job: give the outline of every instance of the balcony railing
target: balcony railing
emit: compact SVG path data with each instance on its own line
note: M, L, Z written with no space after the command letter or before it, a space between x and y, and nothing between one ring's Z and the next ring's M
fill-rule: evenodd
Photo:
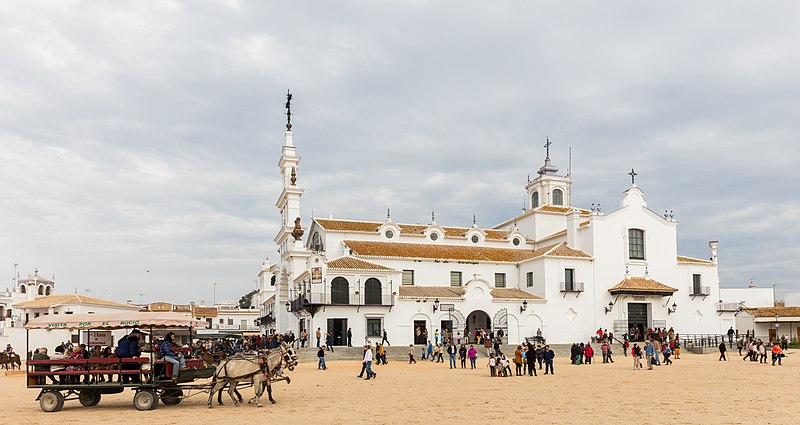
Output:
M710 287L708 286L696 286L692 285L691 287L690 285L690 295L693 296L706 296L710 295Z
M342 306L346 305L359 306L394 306L394 297L391 295L370 296L368 297L363 294L345 294L341 295L326 293L306 293L305 295L295 298L291 303L291 311L297 311L306 306Z
M741 303L729 302L718 302L717 305L717 312L734 312L738 311L741 307Z
M560 292L584 292L584 282L579 282L574 281L570 282L560 282Z

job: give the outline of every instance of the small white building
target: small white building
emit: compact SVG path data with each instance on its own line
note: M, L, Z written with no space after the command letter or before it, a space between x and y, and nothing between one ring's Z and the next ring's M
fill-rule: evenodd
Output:
M431 338L437 329L470 334L479 328L502 330L513 344L542 331L549 342L564 343L585 340L600 327L621 335L637 329L673 327L680 334L725 334L728 323L722 321L719 312L720 291L716 240L709 243L709 260L681 256L677 251L677 222L672 214L659 214L649 208L631 170L631 183L623 193L619 208L604 214L599 208L577 208L571 204L572 180L552 164L548 151L537 177L522 187L528 199L527 210L489 228L479 226L474 218L471 226L449 226L438 223L434 214L428 224L396 223L388 210L384 220L348 220L312 217L306 230L301 224L300 199L305 190L298 185L300 161L290 128L286 130L278 166L283 186L276 203L282 221L274 240L281 256L277 262L260 267L258 303L263 330L287 330L332 333L335 345L345 344L348 328L352 331L354 341L378 337L385 328L392 344L423 343L426 331Z
M736 315L736 323L739 330L740 334L748 334L764 341L769 341L784 337L792 341L800 340L800 307L762 307L758 308L748 308L741 311Z
M242 308L236 303L223 301L209 307L202 305L197 306L193 305L192 314L196 319L206 321L209 325L206 331L213 331L225 333L232 333L246 336L258 334L259 330L258 322L260 315L260 311L257 307L247 308Z

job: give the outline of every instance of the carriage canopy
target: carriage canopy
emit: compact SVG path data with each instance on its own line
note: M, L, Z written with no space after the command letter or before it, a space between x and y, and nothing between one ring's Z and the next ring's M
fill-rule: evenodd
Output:
M127 312L125 313L95 314L53 315L45 315L31 320L25 325L26 329L99 329L146 328L152 327L157 328L206 328L208 323L183 314L171 312Z

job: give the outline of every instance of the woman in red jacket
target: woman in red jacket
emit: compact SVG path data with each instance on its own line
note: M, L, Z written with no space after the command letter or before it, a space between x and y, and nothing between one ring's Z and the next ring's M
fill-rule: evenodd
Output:
M594 354L594 351L590 344L588 342L584 348L584 354L585 364L591 364L591 361Z

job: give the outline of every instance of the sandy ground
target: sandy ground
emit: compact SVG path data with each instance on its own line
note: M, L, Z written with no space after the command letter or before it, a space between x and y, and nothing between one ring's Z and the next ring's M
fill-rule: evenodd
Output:
M465 423L520 423L534 420L546 423L580 423L584 421L612 424L648 423L693 424L783 424L800 422L800 411L794 401L800 375L800 365L790 353L781 367L745 362L735 356L727 362L717 362L717 355L684 355L672 365L634 372L630 358L618 357L616 363L575 366L562 357L557 359L554 376L489 378L485 359L479 359L481 368L477 370L450 370L446 364L420 363L412 365L397 360L375 368L378 378L366 382L355 377L361 367L358 362L330 362L328 371L318 371L315 364L303 363L291 374L292 384L279 383L274 386L275 405L234 407L226 397L226 405L207 409L205 393L188 399L176 407L160 405L154 411L138 412L132 406L132 392L105 396L96 407L83 407L76 401L67 401L63 410L56 413L43 413L35 400L38 391L25 389L24 376L0 376L0 424L33 424L135 421L139 423L175 423L188 420L195 424L214 423L311 423L323 424L444 423L449 419ZM253 390L247 389L243 396L250 397Z

